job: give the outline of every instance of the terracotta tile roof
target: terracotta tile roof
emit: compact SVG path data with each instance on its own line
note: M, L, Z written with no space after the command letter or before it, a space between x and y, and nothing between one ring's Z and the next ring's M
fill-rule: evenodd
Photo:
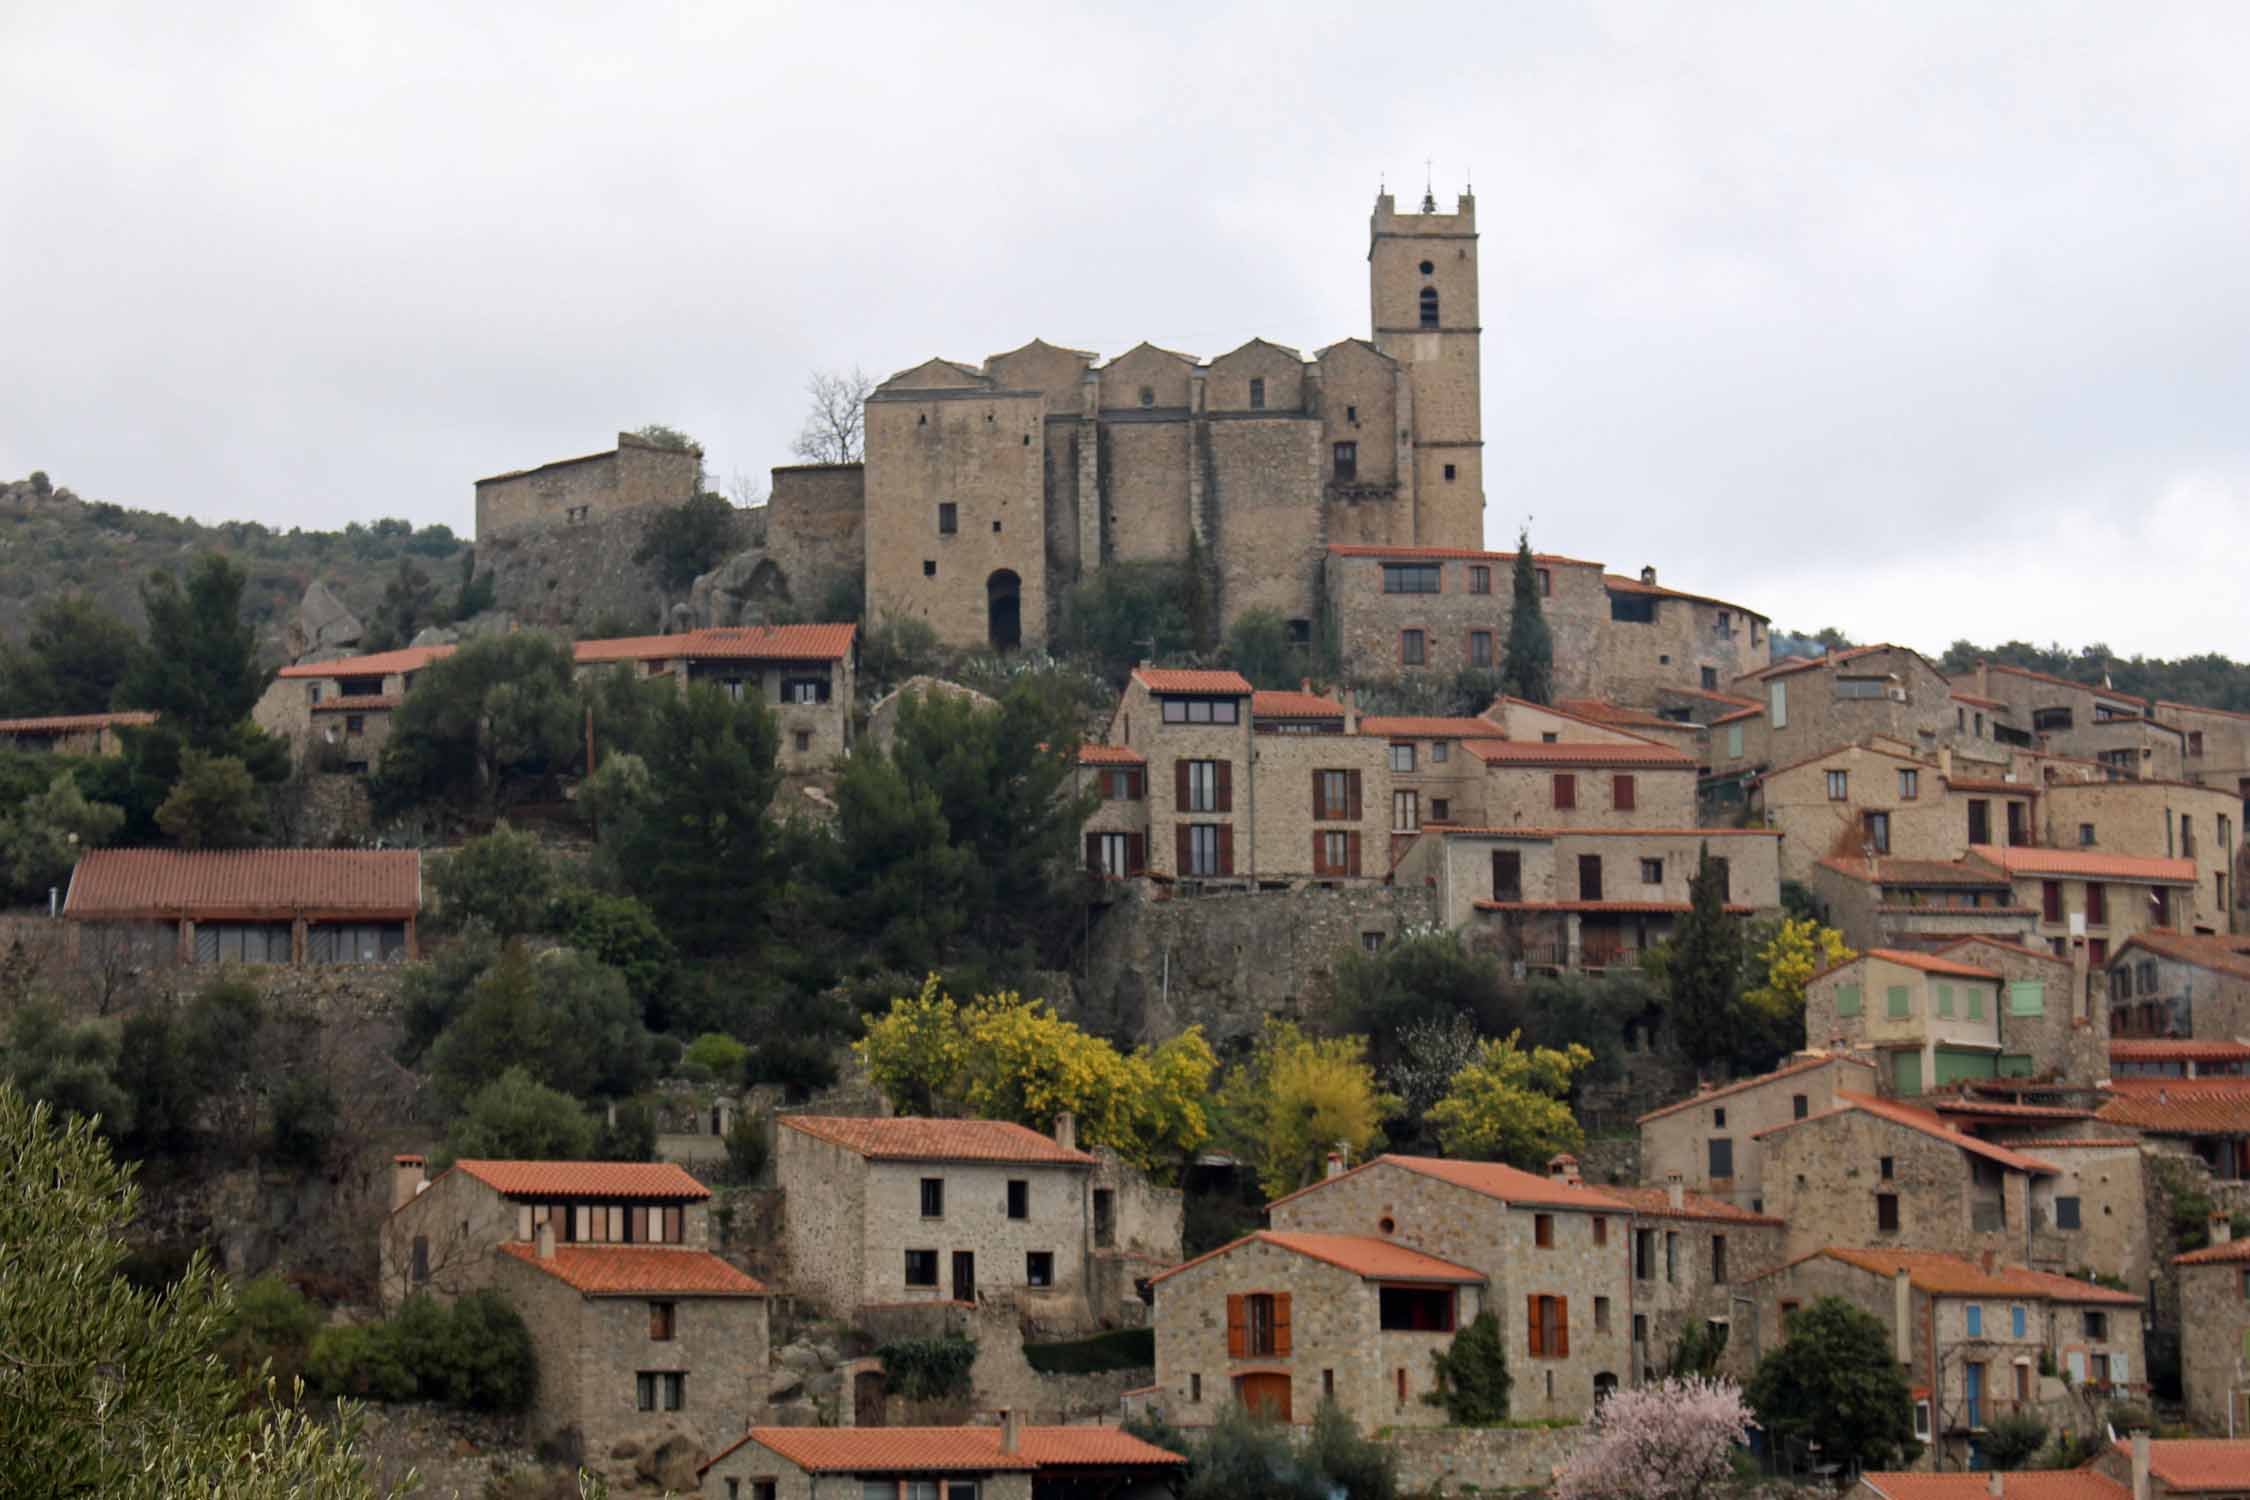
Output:
M1478 910L1602 914L1684 914L1691 909L1688 902L1628 901L1480 901L1473 903ZM1730 903L1724 908L1728 913L1752 915L1757 909L1747 904Z
M1782 830L1685 827L1580 828L1564 827L1488 827L1469 825L1443 825L1447 834L1494 836L1513 836L1543 840L1559 837L1615 837L1619 838L1664 837L1705 839L1752 838L1780 839L1784 836Z
M456 648L447 644L438 646L406 648L356 657L311 663L300 663L281 668L276 676L291 679L318 679L383 675L417 671L451 654Z
M2045 1137L2021 1138L2011 1141L2011 1145L2025 1150L2060 1151L2103 1149L2139 1150L2138 1138L2124 1137L2088 1137Z
M2121 960L2127 950L2140 947L2160 957L2240 978L2250 979L2250 956L2235 947L2243 939L2210 935L2181 933L2171 929L2151 928L2135 934L2122 945L2116 957Z
M535 1245L510 1241L498 1247L505 1253L555 1277L589 1296L765 1296L768 1290L763 1284L711 1253L678 1248L623 1245L557 1245L551 1258L541 1258Z
M1967 1134L1945 1123L1934 1111L1844 1090L1837 1090L1838 1106L1805 1119L1792 1120L1755 1133L1753 1139L1763 1139L1781 1132L1841 1116L1856 1110L1935 1138L2013 1170L2053 1175L2057 1170L2048 1163Z
M1184 1464L1185 1459L1112 1427L1090 1426L1027 1426L1020 1428L1016 1455L1002 1455L999 1427L756 1427L720 1452L700 1472L704 1472L753 1440L807 1472L881 1473L886 1472L1034 1472L1042 1468L1170 1467Z
M993 1162L1035 1164L1092 1165L1095 1158L1084 1152L1065 1148L1048 1136L1013 1122L966 1119L804 1116L781 1116L782 1126L842 1147L871 1160Z
M1964 777L1957 776L1940 778L1950 790L1979 792L2003 795L2039 796L2041 784L2001 779Z
M1254 692L1252 684L1238 673L1227 671L1158 668L1143 665L1135 667L1132 675L1152 692L1182 694L1246 696Z
M2149 1443L2151 1473L2173 1490L2239 1490L2250 1484L2250 1439L2212 1439L2154 1439ZM2130 1455L2130 1442L2121 1440L2114 1447Z
M1447 739L1475 739L1504 736L1504 731L1499 724L1482 717L1463 718L1428 716L1363 716L1359 722L1360 734L1376 737Z
M1658 689L1658 693L1668 693L1695 697L1745 708L1758 709L1764 707L1756 699L1721 691L1676 685L1667 685Z
M2212 1039L2112 1039L2108 1048L2110 1061L2250 1061L2250 1045L2236 1040Z
M2160 1134L2195 1135L2250 1135L2250 1078L2194 1079L2127 1077L2110 1080L2112 1098L2096 1112L2102 1121Z
M2148 701L2128 693L2022 667L1985 660L1978 663L1978 670L2003 673L2071 688L2114 703L2145 707Z
M2051 1301L2126 1306L2141 1306L2141 1298L2072 1277L2016 1265L1997 1265L1989 1272L1976 1260L1943 1252L1829 1246L1761 1275L1772 1275L1810 1258L1827 1257L1888 1278L1905 1269L1913 1287L1940 1296L2033 1298Z
M1255 1241L1338 1267L1369 1280L1401 1280L1479 1284L1487 1279L1484 1273L1446 1261L1395 1241L1373 1236L1260 1230L1149 1278L1156 1283Z
M305 850L183 851L155 849L102 849L82 855L71 877L63 915L82 920L192 916L252 918L347 914L404 918L415 915L421 903L421 860L417 851Z
M1875 860L1871 875L1868 860L1832 857L1820 859L1820 865L1843 876L1865 883L1907 886L1948 886L2006 888L2011 884L2005 874L1989 867L1961 862L1883 858ZM1960 910L1956 908L1935 908L1940 911Z
M2199 881L2194 860L2127 856L2072 850L1986 845L1971 845L1969 853L2013 875L2085 878L2194 886Z
M2048 1471L1912 1473L1904 1472L1862 1472L1859 1482L1881 1500L1990 1500L1992 1480L2000 1481L2003 1500L2130 1500L2130 1487L2090 1469Z
M1697 729L1699 725L1666 719L1646 709L1624 706L1593 698L1561 698L1551 705L1550 711L1589 722L1613 726L1630 726L1672 732Z
M1497 739L1470 739L1463 743L1464 750L1488 765L1595 767L1625 767L1692 770L1695 759L1672 747L1648 743L1559 742L1551 743Z
M1950 693L1951 699L1977 707L2006 711L2012 711L2009 705L1999 700L1971 695L1957 690Z
M1623 1187L1611 1185L1603 1187L1602 1192L1623 1202L1638 1216L1718 1221L1754 1226L1784 1227L1785 1221L1779 1218L1751 1212L1725 1200L1693 1192L1684 1192L1682 1208L1671 1208L1668 1190L1661 1187Z
M1815 657L1790 656L1762 670L1748 675L1760 681L1817 668L1827 668L1843 664L1876 652L1897 649L1885 644L1872 644L1827 652Z
M1937 975L1984 980L2000 980L2003 976L1993 971L1927 953L1891 948L1867 949L1861 959L1877 959Z
M1907 765L1923 769L1931 769L1930 763L1917 756L1870 743L1850 742L1828 748L1766 771L1760 777L1761 782L1769 781L1786 773L1857 753L1883 756Z
M686 1201L708 1199L710 1191L676 1164L580 1161L531 1161L484 1159L459 1159L452 1167L508 1196L568 1198L584 1197L664 1199Z
M1136 766L1146 764L1146 757L1140 752L1129 747L1092 743L1080 743L1077 752L1077 762L1082 765L1117 765Z
M1860 1067L1872 1075L1876 1072L1874 1063L1860 1057L1838 1054L1797 1059L1773 1071L1692 1095L1639 1116L1637 1123L1643 1123L1736 1094L1755 1087L1783 1080L1833 1064L1843 1064Z
M1604 1193L1497 1163L1385 1154L1351 1169L1345 1177L1386 1165L1412 1171L1500 1200L1600 1212L1624 1212L1624 1204ZM1324 1189L1335 1178L1314 1183L1270 1203L1269 1208Z
M1984 934L1970 934L1953 937L1936 945L1935 951L1946 952L1971 944L1981 945L1998 950L2011 958L2028 959L2044 963L2054 969L2067 969L2071 967L2068 961L2057 957L2047 948L2031 948L2020 942L2014 942ZM1945 908L1922 908L1943 912Z
M1672 598L1708 604L1734 610L1761 620L1769 618L1759 611L1708 596L1691 593L1621 575L1604 574L1604 585L1609 591Z
M1318 694L1305 691L1256 691L1251 699L1253 717L1339 719L1345 717L1345 709L1341 703Z
M1330 543L1327 549L1331 556L1387 558L1413 561L1426 560L1437 561L1450 560L1513 563L1516 553L1430 547ZM1604 564L1550 554L1533 553L1534 563L1542 565L1599 568Z
M121 712L0 719L0 734L29 733L69 733L123 727L143 727L156 723L157 714L145 711Z
M1764 707L1754 705L1715 718L1711 721L1713 728L1762 716L1764 712Z
M399 706L402 699L396 695L359 695L334 698L310 706L311 713L346 713L393 710Z
M581 665L609 662L698 659L789 661L837 661L849 656L857 629L856 624L798 624L773 626L710 627L674 634L579 641L573 646L574 659Z
M2180 1265L2230 1264L2250 1261L2250 1238L2233 1239L2174 1257L2174 1263Z
M2095 1110L2070 1106L2042 1105L1964 1097L1938 1097L1930 1105L1942 1115L1982 1116L1998 1120L2055 1121L2081 1121L2095 1118Z

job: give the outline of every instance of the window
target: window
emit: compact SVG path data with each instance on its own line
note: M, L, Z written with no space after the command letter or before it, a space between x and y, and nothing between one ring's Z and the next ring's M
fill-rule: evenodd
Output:
M924 577L935 577L937 573L937 566L935 560L925 559L922 565L922 569Z
M1952 1017L1955 1013L1955 1000L1954 987L1950 983L1940 981L1935 986L1936 1003L1935 1014L1940 1017Z
M1193 698L1165 697L1160 705L1164 723L1207 724L1235 724L1239 722L1239 700L1232 698Z
M1357 818L1360 801L1359 773L1355 771L1333 770L1319 770L1314 772L1314 819L1319 820L1343 820Z
M1394 791L1393 802L1393 820L1392 827L1394 832L1414 832L1420 829L1419 795L1413 790Z
M1891 1019L1902 1019L1911 1015L1910 991L1907 986L1887 986L1886 991L1886 1016Z
M2063 903L2061 882L2054 880L2043 880L2042 885L2042 919L2054 924L2063 920Z
M684 1409L684 1393L685 1375L680 1372L641 1372L636 1375L636 1405L640 1411L678 1411Z
M1011 1221L1028 1219L1029 1189L1028 1180L1010 1179L1006 1186L1006 1215Z
M1549 1213L1536 1213L1534 1217L1534 1245L1541 1248L1552 1248L1554 1244L1554 1216Z
M1879 1158L1879 1175L1882 1180L1889 1181L1894 1179L1895 1165L1895 1158L1888 1156Z
M2078 829L2078 842L2081 847L2090 847L2096 844L2096 826L2091 823L2081 823Z
M1862 813L1861 820L1863 848L1871 848L1876 854L1888 854L1890 850L1889 812L1868 810Z
M1521 899L1520 850L1497 850L1492 855L1493 900L1498 901L1517 901Z
M1982 1306L1978 1304L1973 1303L1966 1305L1965 1312L1966 1335L1971 1338L1980 1338L1983 1334Z
M1729 1281L1727 1262L1727 1242L1725 1234L1713 1234L1711 1248L1712 1282L1716 1285L1724 1285Z
M1180 802L1181 810L1192 812L1211 812L1223 810L1219 788L1221 779L1220 762L1209 760L1188 760L1180 763L1182 769L1179 779L1183 795Z
M1491 590L1491 568L1485 565L1471 565L1468 569L1469 593L1474 594L1489 594Z
M2013 1304L2010 1309L2011 1331L2013 1338L2022 1339L2027 1336L2027 1308L2021 1304Z
M1834 696L1840 700L1866 700L1879 699L1885 696L1886 680L1879 678L1839 678L1835 683Z
M1314 873L1320 876L1355 876L1359 875L1359 834L1353 831L1329 830L1315 832Z
M1644 884L1661 885L1663 878L1663 862L1661 858L1642 858L1640 862L1641 878Z
M1606 1216L1597 1215L1592 1218L1593 1243L1597 1247L1605 1247L1608 1243L1608 1221Z
M1426 286L1420 291L1418 299L1420 327L1424 329L1437 329L1440 325L1439 312L1440 308L1439 295L1434 287Z
M2102 1311L2088 1310L2084 1313L2084 1336L2091 1340L2106 1340L2109 1335L2108 1313Z
M1655 1230L1638 1228L1634 1231L1633 1256L1635 1278L1643 1280L1654 1279Z
M1552 596L1552 576L1550 570L1538 567L1535 571L1539 593L1543 598Z
M1323 1398L1333 1400L1334 1392L1334 1368L1324 1368L1322 1372Z
M1927 1398L1915 1400L1913 1407L1914 1430L1917 1439L1927 1442L1931 1435L1931 1403Z
M1718 674L1716 669L1708 666L1700 667L1700 687L1706 691L1715 691L1718 686Z
M1231 860L1224 856L1223 849L1231 843L1231 839L1222 839L1222 834L1231 835L1231 829L1211 824L1183 825L1181 832L1187 856L1183 873L1193 876L1211 877L1230 873Z
M2055 1215L2057 1228L2064 1230L2076 1230L2082 1227L2081 1220L2080 1199L2076 1196L2058 1196L2055 1200Z
M1430 817L1433 822L1450 822L1450 808L1449 799L1441 798L1432 798Z
M1448 463L1443 466L1443 477L1446 482L1453 482L1456 478L1457 470L1455 464Z
M1529 1299L1529 1310L1527 1319L1528 1351L1532 1357L1554 1359L1567 1358L1569 1354L1567 1297L1532 1295Z
M1102 775L1102 795L1109 800L1139 800L1143 795L1142 772L1134 768L1105 770Z
M1337 482L1356 482L1356 441L1341 441L1333 444L1333 460L1334 476Z
M1389 759L1390 769L1395 773L1410 773L1416 770L1416 746L1411 743L1392 743L1389 747Z
M942 535L955 535L958 531L958 505L954 502L941 502L938 506L938 532Z
M1278 1343L1277 1296L1268 1292L1244 1295L1244 1356L1249 1357L1272 1357L1276 1356Z
M1143 408L1152 408L1155 403L1155 392L1153 386L1144 385L1138 389L1138 404Z
M1651 597L1613 592L1609 596L1610 617L1614 621L1626 623L1646 623L1653 624L1656 618L1656 603Z
M1145 868L1145 835L1112 832L1089 834L1089 869L1105 877L1124 878L1141 873Z
M1051 1287L1054 1282L1054 1257L1051 1251L1034 1251L1026 1253L1026 1283L1028 1287L1041 1288Z
M1768 716L1772 728L1777 730L1787 728L1787 681L1769 682Z
M1876 1194L1877 1230L1884 1233L1896 1233L1899 1228L1899 1201L1896 1193L1886 1193Z
M2028 980L2010 981L2008 988L2009 1014L2021 1016L2039 1016L2045 1013L2044 981ZM1975 1014L1981 1011L1980 1004L1971 1013Z
M1613 809L1621 812L1634 810L1636 806L1636 784L1634 776L1627 774L1613 775Z
M1470 666L1480 668L1490 668L1494 661L1494 648L1493 633L1485 630L1476 630L1469 633L1468 642Z
M1664 1235L1665 1280L1669 1283L1677 1283L1679 1268L1679 1232L1667 1230Z
M2097 882L2089 882L2085 889L2085 912L2086 920L2089 925L2106 925L2106 899L2105 888Z
M1399 657L1401 664L1418 666L1426 663L1426 633L1420 628L1411 628L1400 631Z
M1715 1128L1724 1128L1727 1120L1725 1108L1713 1108L1713 1124Z
M347 734L354 735L363 734L365 730L365 716L361 714L346 714L345 729Z
M1253 410L1261 410L1265 408L1266 402L1265 380L1261 377L1252 377L1249 381L1249 407Z
M920 1182L920 1216L927 1218L942 1217L944 1210L944 1182L942 1178L922 1178Z
M1861 1012L1862 993L1861 986L1857 984L1839 984L1835 991L1836 1014L1841 1018L1858 1016Z
M1727 727L1726 754L1731 759L1740 759L1743 754L1743 733L1742 726L1738 724Z
M1611 1327L1611 1299L1606 1296L1596 1296L1594 1306L1594 1327L1597 1332L1609 1332Z
M938 1283L938 1252L934 1249L909 1249L904 1252L905 1268L905 1282L908 1287L935 1287Z
M1918 785L1919 773L1917 769L1909 768L1901 768L1898 772L1898 795L1901 800L1915 800L1918 796Z
M1828 770L1826 774L1826 792L1828 800L1837 801L1848 801L1848 772L1843 770Z
M1202 1380L1200 1373L1191 1373L1189 1380L1189 1393L1191 1403L1200 1404L1202 1396L1201 1384Z
M1715 1137L1708 1141L1708 1175L1713 1179L1731 1179L1734 1173L1731 1137Z
M1553 807L1558 810L1571 810L1576 808L1575 789L1575 776L1571 773L1556 773L1552 779L1552 793Z
M429 1280L429 1245L427 1237L418 1235L412 1241L412 1279L417 1283Z
M653 1301L648 1304L649 1318L649 1339L660 1342L671 1341L676 1337L676 1303L669 1301Z
M1449 758L1449 743L1444 741L1434 741L1430 747L1430 760L1433 765L1448 763Z

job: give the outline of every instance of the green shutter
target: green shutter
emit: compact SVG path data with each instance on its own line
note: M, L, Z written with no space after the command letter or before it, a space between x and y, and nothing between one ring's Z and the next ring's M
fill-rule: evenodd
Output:
M1989 1079L1996 1076L1995 1060L1992 1055L1939 1048L1935 1054L1935 1086L1941 1087L1960 1080Z
M1982 1020L1984 1015L1985 992L1981 984L1971 984L1965 987L1967 1002L1967 1018L1973 1020Z
M1922 1091L1921 1058L1919 1052L1901 1051L1893 1054L1893 1070L1894 1092L1901 1096L1917 1095Z
M2009 983L2009 1014L2020 1016L2041 1016L2045 1014L2044 982L2032 980L2018 980Z
M1727 754L1730 759L1739 759L1743 753L1743 734L1741 725L1733 725L1728 727L1727 740Z
M1888 986L1886 992L1886 1013L1889 1018L1898 1019L1907 1018L1910 1014L1910 996L1907 986Z
M1835 1002L1836 1014L1840 1017L1858 1016L1861 1012L1861 986L1857 984L1840 984L1835 989Z
M1939 982L1936 987L1937 1015L1941 1017L1952 1017L1955 1013L1955 1000L1953 986L1946 982Z

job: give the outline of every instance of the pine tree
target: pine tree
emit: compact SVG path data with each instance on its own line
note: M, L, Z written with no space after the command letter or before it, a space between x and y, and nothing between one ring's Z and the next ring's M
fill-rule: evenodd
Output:
M1540 705L1551 702L1553 695L1553 638L1544 616L1537 572L1526 531L1519 531L1519 544L1513 570L1510 622L1503 661L1503 692Z

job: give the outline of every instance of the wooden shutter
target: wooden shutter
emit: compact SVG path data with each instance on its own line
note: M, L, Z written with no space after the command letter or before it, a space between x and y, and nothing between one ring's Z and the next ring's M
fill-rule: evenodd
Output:
M1230 1358L1239 1360L1245 1357L1246 1337L1245 1297L1241 1294L1229 1294L1226 1299L1227 1349Z
M1325 834L1317 829L1311 833L1312 847L1312 868L1315 875L1325 875L1332 872L1327 868Z
M1361 832L1355 829L1347 834L1347 853L1348 865L1347 874L1357 876L1362 873L1361 862Z
M1190 790L1190 762L1185 759L1175 759L1175 808L1183 812L1189 808Z
M1175 824L1176 857L1175 875L1185 877L1190 873L1191 866L1190 845L1190 827L1184 821Z
M1233 830L1231 824L1218 825L1218 873L1223 876L1230 876L1234 873L1233 854Z
M1273 1327L1274 1353L1276 1357L1289 1357L1292 1351L1291 1318L1291 1293L1278 1293L1273 1295Z
M635 1205L630 1211L629 1237L632 1242L645 1244L649 1242L649 1208L645 1205ZM658 1214L658 1229L662 1227L662 1216L660 1208Z
M1136 767L1128 772L1130 789L1129 795L1132 800L1144 800L1146 796L1146 768Z
M1544 1355L1541 1296L1531 1294L1527 1299L1527 1325L1530 1356L1539 1357Z
M1632 775L1621 774L1614 777L1613 788L1613 800L1615 811L1633 811L1636 806L1636 788L1635 779Z
M1323 771L1316 768L1311 771L1313 816L1317 820L1334 816L1324 801Z
M1127 873L1136 874L1145 873L1147 862L1146 835L1142 833L1132 833L1127 835Z
M1085 840L1086 867L1088 871L1098 874L1102 873L1100 857L1100 843L1101 835L1097 833L1086 833Z
M1231 812L1231 761L1222 759L1214 762L1215 796L1216 802L1215 811L1223 813Z
M1575 809L1575 778L1573 773L1556 773L1552 778L1553 794L1553 806L1557 809Z
M1348 771L1348 815L1351 820L1358 821L1362 819L1362 773L1357 770Z
M1554 1353L1557 1358L1567 1358L1569 1354L1569 1334L1568 1301L1567 1296L1558 1296L1553 1299L1556 1310L1556 1346Z

